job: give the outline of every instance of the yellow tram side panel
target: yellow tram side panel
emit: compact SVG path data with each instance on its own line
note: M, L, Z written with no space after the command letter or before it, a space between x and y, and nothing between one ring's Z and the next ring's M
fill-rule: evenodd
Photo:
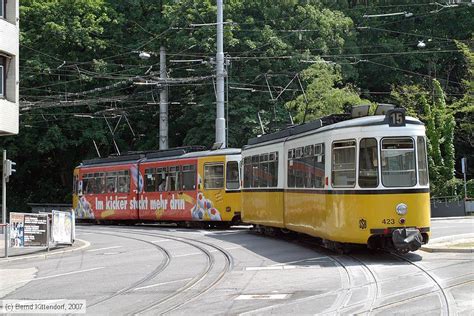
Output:
M256 190L254 191L244 191L242 194L242 203L243 208L242 217L243 222L281 228L284 228L284 192L266 192L264 191L260 192Z
M72 206L73 210L76 210L78 206L79 198L75 191L74 193L73 191L72 198ZM79 169L77 168L75 168L73 172L73 178L75 182L76 176L78 179L79 175Z
M198 180L199 182L198 191L202 193L205 199L209 200L214 208L218 210L221 216L222 221L231 221L235 215L236 212L241 212L241 191L236 191L226 192L225 187L226 180L224 179L224 188L220 189L204 189L204 165L207 163L223 163L226 167L226 160L225 156L210 156L208 157L202 157L198 158ZM224 177L226 173L224 168ZM229 209L230 207L230 211L226 211Z
M285 226L289 229L330 240L347 243L366 244L371 234L371 229L381 229L399 227L430 227L430 210L429 193L397 194L329 194L295 193L286 193ZM396 213L396 206L401 203L407 204L408 210L407 215L401 216ZM400 224L400 218L405 218L405 224Z

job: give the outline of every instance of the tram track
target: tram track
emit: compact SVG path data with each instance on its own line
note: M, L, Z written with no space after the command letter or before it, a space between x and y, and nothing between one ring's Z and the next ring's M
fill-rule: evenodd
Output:
M153 246L159 250L163 254L164 260L160 264L155 267L155 269L136 282L110 295L104 297L96 301L91 304L88 304L88 308L90 308L101 304L113 298L128 292L138 287L144 283L154 278L159 274L164 271L169 264L171 260L171 256L169 252L164 248L154 243L141 239L112 233L104 232L100 232L100 234L106 234L111 236L133 240L149 244ZM97 233L92 231L87 231L90 232Z
M178 237L168 234L150 232L141 230L127 229L127 233L142 236L155 237L172 240L192 246L202 252L207 257L207 265L198 275L181 287L169 295L130 313L132 315L137 315L146 313L155 312L161 305L166 307L158 312L161 314L167 314L180 308L206 293L219 283L231 269L233 264L232 256L224 249L211 243L180 236ZM205 280L211 273L216 263L214 256L210 251L201 245L204 245L222 254L224 258L224 266L218 274L218 276L202 289L184 298L182 296ZM173 303L173 300L177 300L178 298L181 302Z
M454 313L452 307L451 300L441 284L440 283L429 271L411 260L403 256L393 253L388 254L393 257L397 258L402 261L406 262L415 267L426 275L438 288L437 292L441 293L442 298L441 303L443 306L447 316L455 314Z

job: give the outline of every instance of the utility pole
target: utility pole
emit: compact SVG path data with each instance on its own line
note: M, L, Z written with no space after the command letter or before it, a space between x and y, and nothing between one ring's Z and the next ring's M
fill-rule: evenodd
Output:
M226 139L226 127L224 99L224 82L225 78L224 65L223 38L223 0L217 0L217 42L216 65L216 139L215 143L222 143L221 148L227 148Z
M160 93L160 103L159 126L159 149L162 150L168 149L168 85L163 83ZM167 78L166 63L166 52L165 47L161 46L160 49L160 78L164 83Z

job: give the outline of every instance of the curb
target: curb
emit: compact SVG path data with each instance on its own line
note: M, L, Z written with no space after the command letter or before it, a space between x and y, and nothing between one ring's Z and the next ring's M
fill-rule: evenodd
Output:
M430 241L429 246L421 246L420 250L433 253L433 252L456 253L474 253L474 248L453 248L446 244L452 243L453 241L461 239L474 239L474 233L469 233L465 234L454 235L445 237L436 238ZM438 248L436 245L443 245Z
M80 239L76 238L76 241L79 241L85 244L77 248L60 250L55 250L41 254L29 255L25 255L23 256L21 255L13 257L3 258L0 259L0 263L27 259L36 258L42 258L47 259L49 255L50 256L55 256L53 255L61 254L78 251L86 248L90 246L90 242Z
M474 219L474 216L472 215L470 216L462 216L444 217L431 217L431 221L451 220L455 220L470 219Z
M426 252L434 253L438 252L443 253L474 253L474 249L470 248L457 248L459 249L453 248L435 248L423 247L423 246L419 249Z

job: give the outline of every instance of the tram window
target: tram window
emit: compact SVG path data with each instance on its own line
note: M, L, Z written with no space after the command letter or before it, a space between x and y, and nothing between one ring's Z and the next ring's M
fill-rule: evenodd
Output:
M269 167L268 154L263 154L261 155L260 156L260 162L259 164L257 173L259 178L259 182L258 186L261 187L268 187L269 183L270 181L271 183L271 175L269 172Z
M102 172L98 173L95 173L94 175L96 186L95 184L95 189L94 193L101 194L101 193L105 193L105 174Z
M288 173L287 178L288 178L287 182L288 187L295 187L296 179L295 181L294 166L295 160L293 159L289 159L288 162Z
M312 152L306 152L305 150L305 156L302 160L303 164L304 180L304 187L308 188L312 188L313 186L314 172L315 172L314 165L314 158ZM306 156L309 155L311 156Z
M231 190L235 189L239 189L239 169L238 162L236 161L229 161L228 163L227 161L226 176L226 189L230 189Z
M82 179L83 187L84 194L88 194L92 193L92 183L93 183L90 178L89 174L84 174Z
M204 167L204 188L207 189L222 189L224 186L224 164L222 163L214 163L212 164L205 164Z
M117 184L117 174L114 172L107 172L106 175L106 192L109 193L114 193L116 192Z
M245 159L244 157L244 188L249 188L251 187L252 179L252 170L251 159L250 157L246 157Z
M313 187L316 188L324 188L325 182L325 164L324 147L324 143L320 143L322 144L316 144L314 147L314 168Z
M408 138L391 138L383 139L381 149L382 173L382 182L385 187L408 187L416 185L415 158L413 139L406 137Z
M166 181L167 167L161 167L156 169L156 187L157 191L161 192L166 191Z
M374 188L378 186L378 159L377 140L374 138L365 138L360 141L359 156L359 186L362 188Z
M355 140L347 140L345 141L339 141L333 143L332 162L332 185L335 187L355 187L356 170L355 166L356 156L356 144Z
M268 166L270 176L271 176L269 181L268 184L269 187L277 187L278 183L278 152L272 152L274 153L270 153L269 158L269 168Z
M252 156L252 180L251 187L259 187L259 176L258 172L259 162L259 155L254 155L256 156Z
M154 168L147 168L149 169L145 169L145 191L148 192L152 192L156 191L156 169Z
M118 181L117 190L118 193L128 193L130 190L130 175L128 170L123 170L125 171L118 171L117 174L118 175L117 180Z
M425 138L421 136L418 136L417 141L417 152L418 160L419 180L419 184L422 185L428 185L429 180L428 173L427 157L426 153Z
M196 169L195 165L185 165L183 166L182 167L182 184L181 186L182 190L195 190L196 188Z
M179 166L170 166L169 168L168 166L168 171L166 180L167 184L166 187L167 191L177 191L177 190L179 186L178 180Z

